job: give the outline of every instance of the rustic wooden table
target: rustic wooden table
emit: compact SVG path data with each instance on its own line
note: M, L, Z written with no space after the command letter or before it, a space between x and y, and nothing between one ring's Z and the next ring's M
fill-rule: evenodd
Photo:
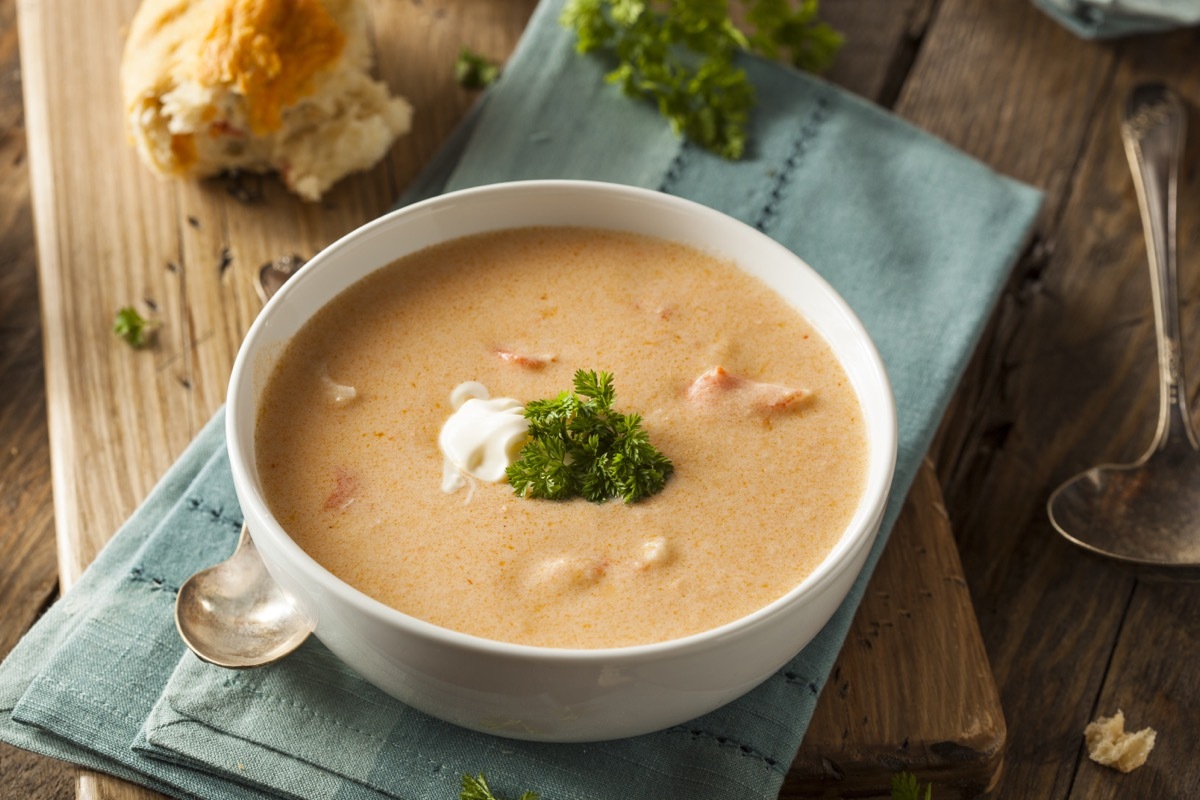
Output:
M992 796L1017 798L1200 797L1200 763L1194 746L1200 696L1200 588L1146 583L1073 551L1052 532L1044 512L1046 496L1059 481L1092 463L1135 458L1151 437L1157 404L1153 321L1138 211L1115 123L1127 89L1142 79L1165 79L1200 107L1200 30L1104 44L1076 40L1022 0L824 0L824 14L849 40L829 77L1007 173L1046 190L1046 202L1031 245L1019 263L931 452L1007 721L1004 767ZM39 315L38 266L27 154L49 144L26 140L17 38L18 4L26 42L59 24L43 0L0 0L0 385L0 553L0 655L5 654L59 592L59 575L66 585L187 441L190 432L148 426L136 433L153 468L118 476L90 474L83 458L64 458L64 430L89 423L64 397L71 358L120 359L124 354L96 344L82 352L63 352L79 342L60 339L65 313L96 322L112 310L48 307ZM439 109L394 150L387 179L362 181L332 222L309 215L294 220L290 236L309 245L329 239L344 220L382 208L436 147L472 99L453 86L448 65L460 40L499 57L509 50L531 5L529 0L465 3L448 0L410 0L410 47L436 47L443 70L397 88L417 104ZM186 396L184 413L201 423L222 396L224 367L254 309L253 297L244 288L234 292L235 318L229 330L196 331L180 321L166 342L181 355L150 362L151 405ZM1200 120L1196 115L1181 187L1181 276L1189 393L1194 397L1200 365ZM71 767L0 745L0 798L147 797L151 795L83 776ZM1147 766L1127 777L1092 765L1082 754L1081 730L1090 718L1119 709L1135 724L1157 727L1160 741ZM27 71L24 88L36 113L73 101L71 91ZM111 402L113 387L95 386L99 430L137 429ZM176 245L189 259L220 258L220 242L193 228ZM170 282L158 275L126 288L153 298ZM120 31L114 28L79 46L119 47ZM212 195L185 195L203 214L212 210ZM45 284L55 265L41 264L43 297L62 290ZM81 509L65 491L50 492L53 482L89 499ZM60 209L38 208L39 224L77 200L63 199ZM261 253L237 253L246 276ZM141 374L125 360L113 368L132 381ZM163 220L147 219L148 237Z

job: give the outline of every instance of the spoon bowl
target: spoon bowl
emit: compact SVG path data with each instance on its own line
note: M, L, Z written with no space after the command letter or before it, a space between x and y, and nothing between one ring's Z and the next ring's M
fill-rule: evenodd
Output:
M1144 576L1163 579L1200 581L1200 449L1185 395L1177 291L1176 244L1176 206L1177 180L1187 116L1179 97L1162 84L1141 84L1131 92L1121 123L1122 136L1133 173L1146 237L1155 314L1160 383L1160 405L1157 432L1148 451L1134 464L1094 466L1067 481L1052 494L1047 504L1051 522L1064 538L1091 553L1135 568Z
M228 559L193 575L180 588L175 603L175 622L183 641L202 660L226 668L245 668L265 665L281 658L296 649L309 635L315 626L271 578L251 538L247 527L243 525L236 550Z
M1101 465L1084 471L1059 487L1050 500L1050 513L1054 525L1065 538L1093 554L1126 564L1147 577L1192 581L1200 581L1200 517L1186 509L1200 509L1200 456L1188 442L1170 444L1152 457L1129 465Z

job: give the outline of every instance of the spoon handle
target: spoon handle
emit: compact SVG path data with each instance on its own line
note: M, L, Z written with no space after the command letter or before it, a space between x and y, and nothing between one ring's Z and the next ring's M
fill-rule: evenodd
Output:
M1160 378L1160 409L1157 432L1150 452L1161 450L1169 443L1186 441L1195 449L1198 443L1186 397L1181 342L1176 251L1177 182L1186 125L1186 111L1178 96L1163 84L1153 83L1136 86L1128 99L1122 122L1121 131L1134 179L1146 238L1155 316Z

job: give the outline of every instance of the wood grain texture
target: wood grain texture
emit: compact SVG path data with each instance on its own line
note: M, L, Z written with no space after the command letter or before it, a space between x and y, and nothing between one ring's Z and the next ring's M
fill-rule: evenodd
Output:
M1098 297L1077 268L1063 269L1073 285L1063 287L1059 300L1075 308L1063 315L1095 320L1089 325L1120 332L1117 342L1075 330L1072 341L1088 366L1080 372L1078 392L1105 395L1105 403L1092 414L1117 433L1110 442L1095 442L1074 425L1075 445L1060 470L1072 470L1081 459L1124 460L1141 453L1151 440L1157 409L1157 380L1149 281L1131 180L1121 158L1115 157L1115 127L1098 136L1088 163L1095 165L1080 180L1098 188L1100 208L1071 207L1068 219L1073 235L1084 245L1079 256L1105 271L1118 288ZM1070 798L1200 797L1200 770L1195 767L1195 730L1200 711L1200 692L1195 665L1200 659L1200 587L1138 581L1128 596L1114 650L1089 718L1124 710L1129 730L1151 725L1158 733L1156 748L1145 768L1120 777L1081 756ZM1134 83L1166 78L1184 95L1192 113L1179 190L1180 290L1186 376L1193 409L1200 384L1200 198L1200 77L1195 68L1200 35L1183 34L1123 47L1110 96L1113 118ZM1105 226L1093 224L1097 213L1105 215ZM1107 236L1087 235L1094 230L1106 230Z
M844 41L826 78L844 88L890 108L904 83L924 37L936 0L826 0L821 5L821 18L844 35Z
M1200 650L1200 607L1195 586L1141 582L1136 586L1123 621L1122 630L1092 716L1109 716L1122 709L1129 732L1152 726L1157 732L1155 748L1145 766L1128 775L1119 775L1082 757L1069 796L1081 800L1114 800L1132 797L1161 798L1173 797L1192 798L1200 796L1200 772L1194 768L1196 749L1196 670L1179 668L1180 660L1193 659Z
M781 792L781 798L880 796L890 774L905 770L937 784L937 798L974 798L990 790L1000 775L1007 730L970 599L934 469L927 461L917 478L850 631L801 748Z
M15 19L14 0L0 0L0 387L0 534L0 548L5 566L0 571L0 659L7 655L57 593L54 537L50 483L37 285ZM73 795L72 773L57 761L0 744L0 796L63 800Z
M338 185L318 206L292 199L272 177L185 183L163 182L148 175L125 144L115 89L122 33L137 0L102 0L77 13L64 13L63 0L22 0L21 20L43 303L51 439L62 579L68 586L221 402L236 348L258 309L252 279L263 262L294 252L305 258L352 228L382 212L443 140L474 98L453 84L451 65L461 43L500 59L511 50L533 4L533 0L375 2L374 34L381 74L419 110L414 131L397 143L384 166ZM944 796L969 796L995 778L1005 730L935 482L927 468L912 497L872 592L861 607L851 639L787 786L807 795L847 791L859 796L884 794L890 773L905 766L945 783ZM830 77L885 104L895 99L930 19L932 0L845 0L830 6L830 18L851 41ZM161 324L155 348L134 352L108 333L115 309L130 303ZM79 797L130 800L157 796L104 776L82 774ZM948 693L950 700L913 710L912 692ZM82 108L96 109L87 128L70 124ZM922 676L916 686L902 688L895 680L902 673ZM72 44L85 32L101 31L78 48Z
M1146 769L1125 777L1093 765L1082 756L1082 730L1090 719L1123 704L1133 724L1162 726L1163 742L1194 749L1194 723L1200 704L1195 682L1196 642L1176 628L1182 597L1196 598L1195 589L1160 590L1141 585L1127 573L1081 555L1055 535L1045 516L1045 499L1059 482L1092 463L1133 459L1148 445L1156 417L1157 391L1149 284L1136 202L1116 125L1126 93L1137 79L1160 78L1175 84L1196 108L1198 38L1195 30L1107 45L1074 40L1037 12L963 0L946 0L940 7L898 106L903 113L980 156L994 166L1045 188L1047 200L1032 248L1022 259L944 426L937 455L951 515L1008 722L1010 746L995 797L1194 797L1197 777L1194 757L1156 751ZM1192 394L1196 385L1197 334L1197 141L1195 116L1182 189L1181 268ZM947 71L944 64L964 59L963 47L982 65L977 70ZM1005 64L1001 72L983 70L984 63Z
M1001 790L1018 787L1011 796L1061 796L1072 780L1082 727L1069 732L1061 720L1089 709L1103 674L1104 660L1082 655L1111 647L1128 583L1093 564L1078 564L1043 523L1036 534L1020 540L1013 535L1035 519L1035 498L1044 491L1030 470L1052 458L1027 455L1002 475L966 485L976 465L962 460L986 451L1011 429L1012 415L999 415L999 401L1013 389L1005 358L1020 349L1014 329L1028 318L1022 287L1027 267L1020 265L952 410L937 459L944 472L952 521L963 547L966 569L1001 692L1011 739ZM901 113L1008 174L1027 180L1048 193L1036 236L1050 242L1064 200L1071 192L1075 166L1093 126L1097 108L1114 66L1111 48L1079 42L1031 7L1020 10L972 0L947 0L941 5L897 106ZM1071 589L1089 581L1096 589L1094 599ZM1002 81L985 69L987 64L1007 64ZM1007 411L1030 414L1029 397ZM953 59L970 67L948 71L941 66ZM1025 656L1032 651L1043 655L1040 661ZM949 439L960 452L946 452Z

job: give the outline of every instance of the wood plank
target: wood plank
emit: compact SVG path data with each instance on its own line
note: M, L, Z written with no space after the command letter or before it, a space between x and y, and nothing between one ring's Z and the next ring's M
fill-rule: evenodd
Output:
M1157 357L1145 246L1130 174L1115 124L1129 89L1143 80L1169 79L1191 108L1190 128L1179 190L1179 261L1185 370L1193 403L1200 383L1200 251L1200 80L1194 66L1200 35L1187 33L1122 45L1115 77L1105 105L1110 111L1095 136L1086 162L1092 166L1081 175L1078 199L1068 208L1062 234L1075 242L1077 253L1052 285L1062 317L1078 325L1063 336L1063 348L1080 360L1071 385L1060 389L1056 404L1076 403L1080 411L1054 442L1064 454L1054 478L1101 461L1128 461L1142 453L1151 440L1157 416ZM1179 668L1200 658L1200 628L1195 587L1136 582L1117 618L1120 627L1098 696L1087 713L1064 719L1064 735L1073 735L1080 752L1070 798L1097 798L1137 796L1188 797L1200 793L1200 769L1194 765L1194 723L1200 711L1200 690L1193 671ZM1123 708L1130 728L1152 726L1160 733L1148 765L1126 776L1091 763L1082 753L1081 731L1091 718L1112 713ZM1110 436L1098 439L1090 433L1097 429L1112 431Z
M1081 564L1051 532L1040 507L1048 490L1033 472L1052 459L1031 452L1013 453L1011 437L1025 415L1038 414L1046 397L1023 392L1012 364L1025 357L1030 340L1022 338L1031 293L1036 297L1045 264L1034 257L1022 261L948 417L938 454L950 510L1007 718L1010 745L997 797L1062 797L1072 778L1079 739L1065 736L1061 719L1089 708L1102 676L1103 659L1096 658L1116 639L1115 618L1129 589L1128 582L1090 563ZM1044 188L1048 198L1036 234L1040 242L1054 242L1055 225L1074 180L1074 169L1093 127L1096 109L1113 69L1111 49L1079 42L1031 8L997 18L994 5L965 0L947 0L939 8L913 74L898 103L899 111L1005 172ZM978 69L949 71L939 65L967 51ZM1005 64L1004 81L982 68L985 64ZM962 108L970 108L974 124L962 125ZM998 24L1004 35L988 35Z
M1082 800L1115 800L1132 797L1190 798L1200 796L1200 770L1195 769L1195 736L1198 705L1195 670L1180 669L1180 664L1193 663L1200 652L1200 605L1196 601L1196 586L1162 583L1138 582L1123 622L1121 634L1106 675L1104 685L1091 716L1111 716L1119 709L1124 712L1128 732L1151 726L1157 731L1155 747L1144 766L1126 775L1098 765L1081 755L1070 797ZM1091 720L1075 720L1077 741L1082 745L1082 726Z
M844 35L844 42L826 78L846 89L890 108L906 78L920 43L924 36L936 0L826 0L820 6L822 19Z
M35 260L21 94L14 0L0 0L0 386L0 487L0 552L5 556L0 575L0 659L6 655L57 593L55 551L43 382L42 357ZM73 795L73 775L61 763L0 743L0 797L66 798Z
M1006 739L1005 722L936 477L932 464L925 462L862 602L801 748L781 792L781 798L884 796L890 774L906 770L936 784L936 798L974 798L990 790L1000 775Z
M1163 661L1148 654L1168 632L1148 622L1136 636L1125 614L1131 598L1148 597L1129 575L1078 553L1055 536L1045 516L1045 498L1061 480L1092 463L1136 457L1149 441L1157 402L1148 283L1138 214L1116 127L1118 110L1132 81L1126 61L1139 62L1138 73L1182 80L1195 103L1195 54L1200 41L1194 31L1112 45L1077 41L1032 10L997 19L993 5L967 0L943 2L899 107L904 114L948 137L1000 169L1046 188L1047 200L1035 245L1020 265L943 430L938 458L953 522L1007 717L1011 743L996 797L1099 797L1080 760L1082 728L1097 710L1097 695L1121 697L1118 685L1148 701L1149 685L1135 690L1136 677L1116 682L1107 658L1112 651L1145 654L1135 674ZM1117 784L1137 796L1191 796L1195 785L1194 759L1183 759L1164 769L1152 794L1136 779ZM951 73L940 66L966 47L979 70ZM1199 704L1193 690L1171 696L1193 720ZM979 123L963 127L954 106L969 108ZM1179 664L1196 658L1195 650L1180 641ZM1187 303L1186 325L1197 328L1194 303ZM984 26L998 27L1001 36L983 36ZM1196 228L1187 228L1182 241L1196 241ZM1003 73L984 71L987 64L1004 64ZM1188 349L1188 364L1196 362L1195 345ZM1195 182L1195 146L1189 164ZM1194 297L1194 273L1186 284Z
M380 214L434 151L474 98L453 84L452 63L461 43L498 58L510 51L534 1L376 3L375 34L381 74L419 109L415 130L397 143L384 167L342 183L318 207L297 202L272 178L183 184L157 181L142 168L125 144L115 90L122 31L137 0L94 2L81 14L63 13L61 0L25 0L20 10L31 143L45 316L52 453L64 585L68 586L222 400L236 347L259 307L251 283L260 263L294 252L306 257L363 221ZM990 686L985 661L946 648L947 625L970 623L971 609L958 582L948 528L932 523L924 553L888 556L888 578L896 587L927 574L940 591L898 604L903 591L890 589L868 598L856 624L864 641L879 635L901 609L926 607L940 625L914 627L912 639L884 636L891 647L916 642L938 675L972 674ZM928 19L930 0L856 0L830 15L852 42L834 70L833 78L884 101L894 91ZM837 735L836 746L813 740L847 766L844 775L865 780L873 756L840 755L860 734L900 731L902 716L894 704L861 716L850 712L867 694L848 690L817 709L838 722L813 726ZM920 715L907 764L936 776L960 751L943 748L924 730L958 732L960 705L947 715ZM156 349L132 352L107 332L116 308L130 302L163 322ZM982 770L958 781L959 788L986 784L1004 724L988 698L975 697L987 708L974 721ZM888 684L875 678L898 662L861 646L838 665L855 688ZM79 793L82 798L149 798L153 794L102 776L83 774ZM913 502L925 510L907 512L913 521L938 521L936 486L927 479ZM87 131L68 124L86 107L98 106ZM875 792L898 762L875 761ZM82 30L112 32L73 48ZM99 453L109 470L76 458Z

